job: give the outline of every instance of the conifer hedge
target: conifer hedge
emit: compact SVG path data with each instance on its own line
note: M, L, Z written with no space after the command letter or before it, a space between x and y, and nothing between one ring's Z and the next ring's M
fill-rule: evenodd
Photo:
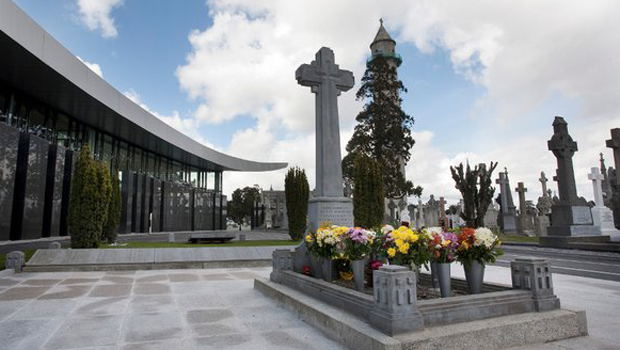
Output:
M384 215L384 191L380 164L372 158L360 154L355 159L353 171L354 171L354 189L353 187L354 221L356 226L363 227L368 229L377 227L381 225Z
M88 144L84 144L77 157L71 185L68 213L68 223L72 248L97 248L100 242L104 225L108 216L108 208L112 191L112 187L109 172L106 166L95 161L92 156Z
M116 241L121 217L122 203L120 181L118 174L118 170L113 170L111 177L111 194L107 217L103 233L103 237L108 243L112 243Z
M307 219L309 192L309 184L304 170L300 168L297 167L288 169L285 179L285 193L287 213L288 218L289 234L293 240L298 240L302 238L306 230L307 224Z

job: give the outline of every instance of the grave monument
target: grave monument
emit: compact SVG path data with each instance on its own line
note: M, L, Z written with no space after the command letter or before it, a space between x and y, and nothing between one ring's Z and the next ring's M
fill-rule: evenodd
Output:
M611 139L606 141L606 147L613 149L615 171L616 173L613 179L611 175L609 176L612 190L612 195L609 204L613 210L615 222L615 227L620 229L620 174L618 174L620 167L620 128L615 128L611 130Z
M518 182L518 186L515 190L519 196L519 223L518 227L519 229L519 233L523 235L532 236L533 234L531 227L530 221L528 216L529 216L527 209L527 205L525 197L525 192L527 192L527 187L526 189L523 182Z
M513 235L517 234L516 217L516 208L514 205L512 198L509 182L507 169L505 167L505 171L499 173L499 178L495 182L500 185L500 193L498 202L500 206L499 225L503 232L508 235Z
M595 206L591 209L594 225L600 227L603 235L609 235L613 241L620 241L620 231L614 227L614 216L612 211L604 205L602 189L602 181L603 177L598 168L592 166L591 171L587 178L592 181Z
M548 149L552 151L557 160L557 166L556 175L553 179L558 183L559 201L553 204L551 210L551 226L547 227L548 236L601 236L601 230L599 226L594 226L591 211L585 199L578 197L576 187L572 158L578 149L577 144L572 138L569 133L566 121L561 117L556 117L553 124L554 134L548 142Z
M351 199L343 195L343 182L341 162L339 124L337 98L342 91L347 91L354 86L354 78L352 72L339 69L339 66L335 64L334 53L330 48L323 47L316 53L315 60L308 64L302 64L295 73L298 84L310 87L315 96L316 104L316 184L315 197L309 200L308 213L310 230L315 230L323 223L349 226L353 226L353 207Z

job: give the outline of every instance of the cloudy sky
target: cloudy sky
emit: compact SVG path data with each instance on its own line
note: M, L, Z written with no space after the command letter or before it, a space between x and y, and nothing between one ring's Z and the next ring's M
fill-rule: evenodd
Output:
M563 116L580 148L574 159L579 195L592 199L592 185L586 178L591 166L599 166L599 153L603 151L608 167L614 158L603 142L610 137L610 129L620 125L620 2L612 0L480 1L278 0L182 0L14 0L22 9L104 79L153 114L202 143L235 156L260 161L284 161L305 168L314 187L314 101L309 89L297 85L293 74L300 64L310 62L321 45L333 48L339 67L353 71L357 86L338 98L343 150L364 102L354 100L370 52L368 47L376 33L382 17L404 60L398 74L409 91L403 97L403 109L415 118L412 159L407 168L407 177L424 188L423 201L433 194L455 201L459 198L448 168L461 162L499 162L498 170L507 167L513 189L521 180L528 189L527 198L534 200L542 193L538 179L542 170L551 178L555 171L555 159L546 147L554 116ZM284 171L268 173L225 173L225 193L243 186L257 184L265 188L283 189Z

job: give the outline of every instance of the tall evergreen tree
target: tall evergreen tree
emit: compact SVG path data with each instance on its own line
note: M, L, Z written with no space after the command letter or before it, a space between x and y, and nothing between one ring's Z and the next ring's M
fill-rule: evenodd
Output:
M111 194L107 218L104 229L103 236L107 242L112 243L117 239L119 226L121 217L122 203L120 180L118 176L118 170L113 170L110 181L111 187Z
M111 188L109 174L106 166L98 163L93 159L88 144L85 144L80 151L76 160L74 173L71 184L68 213L68 223L71 236L71 246L74 248L97 248L100 241L104 223L107 217L107 212L110 199Z
M392 198L399 198L408 195L421 195L422 187L415 187L411 181L407 181L400 169L410 161L410 151L415 142L411 134L411 129L415 120L401 109L401 102L400 93L407 91L403 84L397 77L396 67L388 62L388 58L377 55L368 65L362 80L362 84L356 95L357 100L367 100L363 110L355 117L358 123L355 128L354 133L347 145L348 154L343 161L343 170L344 176L350 183L354 182L353 164L356 156L360 154L371 157L378 161L381 167L383 184L386 196Z
M302 238L307 228L307 219L309 192L309 186L305 172L303 169L296 167L288 170L285 179L285 194L288 222L289 230L289 234L293 240L298 240Z
M362 155L358 155L355 160L354 169L354 178L355 180L353 190L354 218L356 226L367 228L374 228L379 226L382 222L384 214L384 193L380 166L378 162L369 157Z

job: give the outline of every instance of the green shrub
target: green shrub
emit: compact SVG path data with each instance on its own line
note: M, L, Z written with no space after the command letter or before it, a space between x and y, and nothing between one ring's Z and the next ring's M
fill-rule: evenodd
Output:
M285 179L285 193L289 232L290 237L294 240L298 240L302 238L306 230L307 224L307 219L309 192L309 186L305 172L303 169L296 167L288 170Z
M384 191L381 170L379 163L372 158L362 155L358 155L355 160L353 169L354 173L353 201L354 207L353 213L356 226L367 228L373 228L381 225L384 215Z
M100 242L103 226L106 220L111 193L111 188L109 172L106 166L95 161L91 155L89 145L85 144L80 151L77 158L71 185L68 213L68 223L72 248L97 248Z

